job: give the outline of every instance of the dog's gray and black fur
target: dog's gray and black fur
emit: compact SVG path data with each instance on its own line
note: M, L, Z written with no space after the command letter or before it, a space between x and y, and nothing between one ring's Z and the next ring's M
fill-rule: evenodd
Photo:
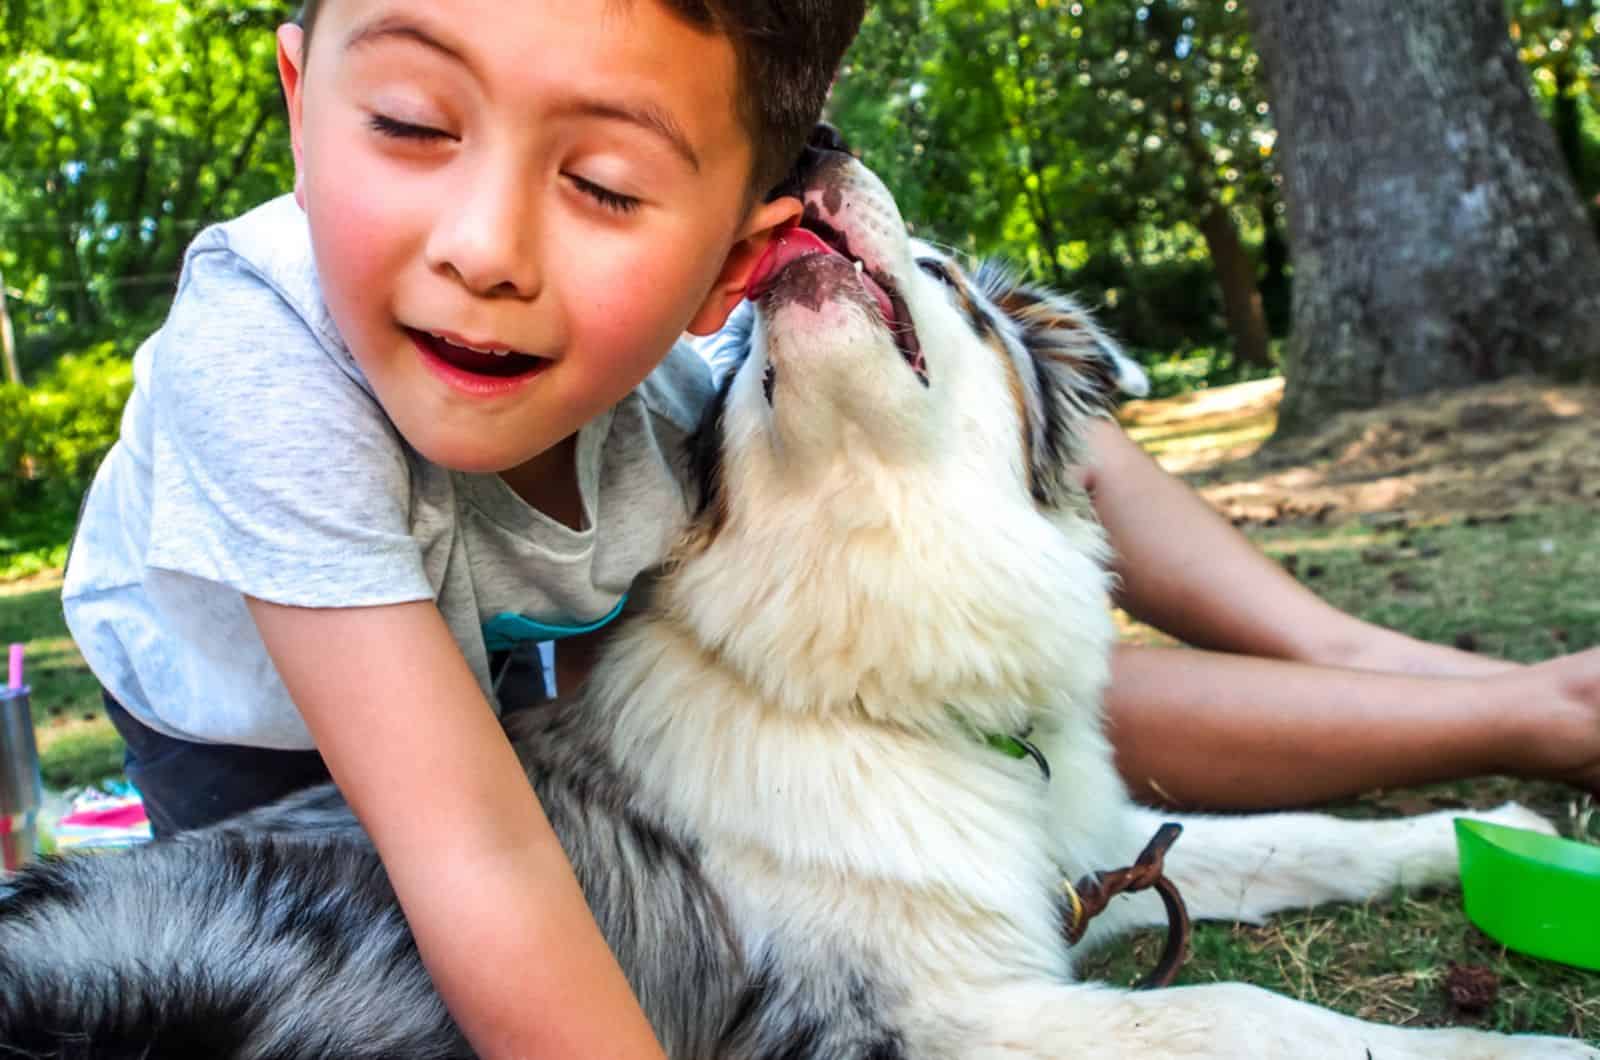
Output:
M312 1058L445 1060L473 1056L432 987L374 848L335 788L327 784L203 831L113 856L55 859L0 884L0 1056L71 1060L189 1056L308 1060ZM867 969L841 968L838 980L802 980L775 966L745 967L720 899L700 871L694 839L675 834L633 803L631 786L618 775L580 701L510 714L507 729L598 920L669 1056L892 1060L903 1055L871 1005Z
M76 1057L451 1058L472 1056L432 988L375 851L336 789L325 785L205 831L112 857L81 857L51 861L0 886L0 1056ZM838 982L798 982L771 968L744 968L719 898L699 870L693 839L673 834L636 807L576 702L511 714L507 726L547 815L561 837L595 915L670 1056L868 1057L884 1060L899 1056L892 1033L871 1018L861 970Z

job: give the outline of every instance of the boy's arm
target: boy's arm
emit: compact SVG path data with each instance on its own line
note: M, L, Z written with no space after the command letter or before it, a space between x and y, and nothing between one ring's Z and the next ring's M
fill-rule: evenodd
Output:
M493 713L435 606L429 601L368 608L304 609L248 599L264 643L341 790L374 840L431 975L474 1049L485 1058L562 1057L660 1057L662 1052L618 965L601 936L562 849Z

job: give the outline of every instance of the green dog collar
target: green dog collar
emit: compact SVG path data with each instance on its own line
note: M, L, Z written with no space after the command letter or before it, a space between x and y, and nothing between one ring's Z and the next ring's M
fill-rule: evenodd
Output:
M958 710L952 705L946 704L947 709L954 718L991 748L1009 757L1017 759L1031 759L1038 767L1047 783L1051 778L1051 770L1047 759L1040 749L1027 738L1031 729L1012 735L983 731L973 724Z

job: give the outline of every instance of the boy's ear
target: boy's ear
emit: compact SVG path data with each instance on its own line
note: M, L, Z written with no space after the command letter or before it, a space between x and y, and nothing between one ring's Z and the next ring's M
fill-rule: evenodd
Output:
M277 63L287 108L296 173L294 187L295 198L303 210L305 206L303 185L302 98L304 64L304 30L298 25L291 23L280 26L277 32Z
M692 335L708 335L720 329L734 309L744 297L748 279L765 252L775 232L799 220L803 213L803 205L797 197L781 197L772 201L758 204L745 223L742 236L731 248L715 284L686 330Z

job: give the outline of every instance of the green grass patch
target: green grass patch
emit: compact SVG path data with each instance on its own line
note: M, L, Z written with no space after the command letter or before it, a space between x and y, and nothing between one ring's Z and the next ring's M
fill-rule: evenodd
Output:
M1359 521L1336 529L1278 528L1251 530L1250 536L1308 587L1344 610L1424 639L1523 662L1538 661L1600 643L1600 523L1592 509L1573 506L1481 521L1468 518L1430 524L1373 526Z
M32 689L31 702L43 776L47 785L57 788L85 786L122 774L122 741L104 714L97 682L71 640L61 612L59 574L0 585L0 644L24 643L28 661L27 680Z
M47 748L41 750L41 776L48 787L60 790L90 786L103 780L121 777L123 770L123 742L107 721L102 725L67 731L52 739Z
M1600 975L1511 953L1476 930L1465 918L1457 893L1396 894L1390 901L1282 914L1264 925L1196 924L1191 956L1177 979L1180 985L1242 980L1364 1019L1415 1026L1472 1025L1505 1032L1557 1034L1600 1039ZM1086 971L1109 982L1130 985L1157 962L1165 932L1147 931L1116 942L1091 959ZM1494 1001L1480 1011L1464 1011L1453 1004L1447 987L1452 968L1489 968L1499 985Z
M1600 521L1591 509L1573 506L1484 520L1469 518L1409 524L1385 517L1330 527L1247 528L1249 537L1309 588L1348 612L1421 638L1528 663L1600 644ZM1503 1031L1574 1035L1600 1041L1600 974L1519 956L1486 938L1466 919L1458 892L1396 896L1393 901L1286 914L1263 926L1197 924L1193 949L1179 982L1248 981L1370 1020L1417 1025L1472 1024ZM1344 816L1388 816L1461 806L1489 807L1513 798L1550 816L1568 835L1594 842L1598 826L1592 804L1559 785L1486 777L1414 790L1378 793L1333 809ZM1091 963L1090 973L1129 985L1155 964L1163 941L1159 932L1117 941ZM1453 1008L1446 988L1452 965L1488 969L1499 983L1498 998L1480 1013ZM1135 624L1128 633L1136 640L1164 642L1158 632Z

